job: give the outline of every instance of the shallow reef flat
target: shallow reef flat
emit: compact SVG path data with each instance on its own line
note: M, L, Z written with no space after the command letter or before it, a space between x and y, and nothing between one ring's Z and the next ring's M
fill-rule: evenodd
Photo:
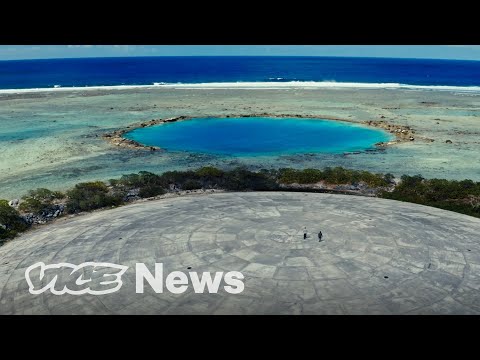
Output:
M25 93L20 94L6 93L0 94L0 198L20 197L29 189L40 187L63 190L81 181L110 179L128 173L144 170L155 172L195 168L208 164L221 167L230 167L245 164L253 168L288 167L298 168L336 166L386 173L415 175L419 173L427 177L480 180L480 94L445 91L426 91L383 89L184 89L141 88L137 89L76 90L72 91ZM354 154L311 154L272 156L240 157L235 158L217 155L131 149L115 146L104 139L103 135L139 122L180 116L205 117L259 114L264 113L273 115L290 114L341 119L359 123L382 121L400 126L407 126L415 131L415 140L382 149Z

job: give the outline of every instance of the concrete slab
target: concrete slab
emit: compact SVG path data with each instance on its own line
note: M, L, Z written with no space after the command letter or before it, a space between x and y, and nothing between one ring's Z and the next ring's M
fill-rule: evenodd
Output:
M424 206L382 199L340 195L273 192L253 192L249 193L224 193L149 201L63 220L24 234L0 247L0 314L480 314L480 219ZM30 295L25 277L26 268L40 260L48 264L65 262L79 265L85 261L110 262L130 267L123 277L123 286L118 292L106 295L56 295L46 292L41 295ZM153 273L154 263L163 263L165 272L176 271L241 271L244 275L245 290L239 294L230 294L221 287L217 294L196 294L191 287L184 294L156 293L147 283L143 295L135 292L135 265L143 261ZM318 242L317 233L321 230L324 236L322 242ZM307 227L308 237L303 239L303 227Z

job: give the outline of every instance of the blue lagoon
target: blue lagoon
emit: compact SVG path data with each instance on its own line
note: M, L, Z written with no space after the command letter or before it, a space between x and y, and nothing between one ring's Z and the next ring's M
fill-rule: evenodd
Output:
M239 118L199 118L136 129L126 134L125 137L148 146L156 146L169 151L182 151L232 156L257 156L308 153L328 153L332 154L344 152L361 151L374 148L376 143L392 140L393 136L387 132L348 122L317 119L291 118L251 117Z

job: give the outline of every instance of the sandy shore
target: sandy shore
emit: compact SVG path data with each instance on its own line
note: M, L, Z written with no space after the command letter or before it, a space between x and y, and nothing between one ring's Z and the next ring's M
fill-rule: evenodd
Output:
M97 179L103 180L142 170L160 172L168 170L193 168L207 164L226 167L246 164L254 168L285 167L308 167L341 166L378 172L390 172L396 175L419 173L427 177L432 177L480 180L480 96L476 92L424 91L409 89L294 88L269 89L217 88L207 89L149 87L144 88L59 90L17 93L0 91L0 198L17 198L29 189L39 187L63 190L79 182ZM103 135L136 123L181 116L192 117L225 116L235 114L250 115L264 113L280 116L286 114L324 118L334 118L372 125L390 124L411 129L415 132L415 141L407 141L382 151L348 155L309 154L293 156L242 158L231 158L199 154L139 151L132 149L119 149L103 139ZM417 138L434 140L417 142Z

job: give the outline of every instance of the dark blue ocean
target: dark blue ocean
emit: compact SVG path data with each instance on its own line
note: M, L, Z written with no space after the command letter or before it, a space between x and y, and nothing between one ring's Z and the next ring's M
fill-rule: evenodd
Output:
M0 61L0 89L17 89L63 87L103 86L124 85L151 85L157 83L259 82L285 82L298 81L368 83L390 83L429 86L480 86L480 61L367 58L315 57L129 57L127 58L97 58L26 60Z

